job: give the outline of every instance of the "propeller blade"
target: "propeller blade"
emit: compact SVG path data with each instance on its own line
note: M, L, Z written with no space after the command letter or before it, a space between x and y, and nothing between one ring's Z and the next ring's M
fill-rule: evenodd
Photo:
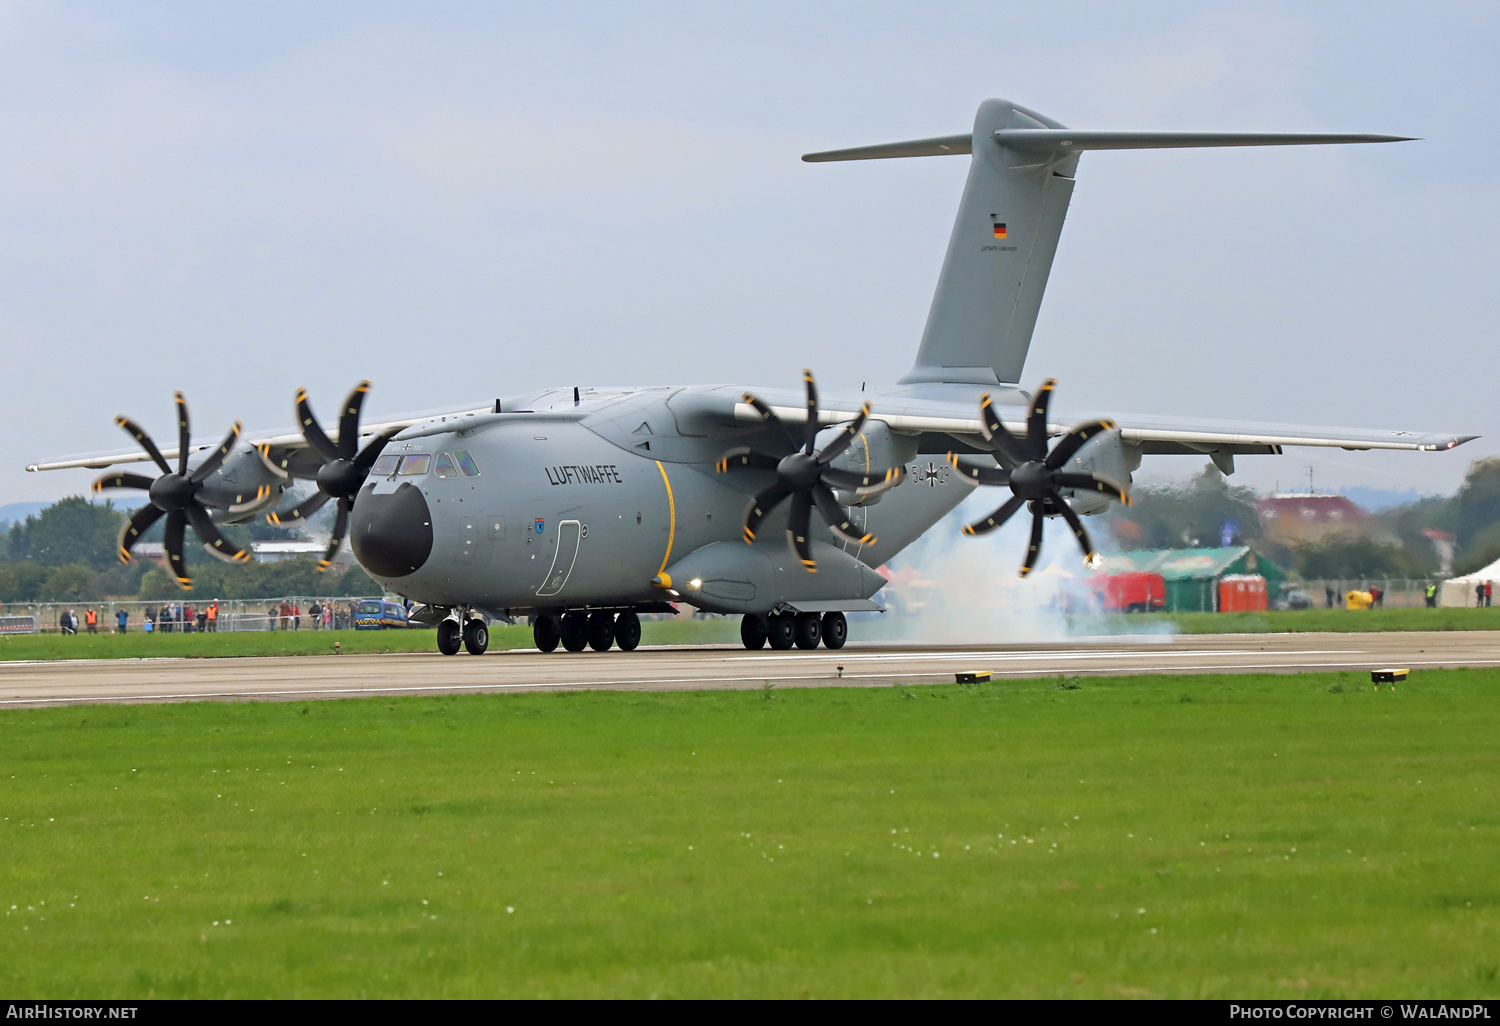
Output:
M858 414L830 444L816 454L817 461L825 466L844 452L863 429L865 422L871 410L871 403L865 402Z
M1085 442L1099 434L1115 429L1115 423L1107 419L1088 422L1074 427L1058 444L1046 458L1045 463L1048 469L1057 470L1064 466L1081 447Z
M809 535L810 512L812 501L807 492L798 492L793 494L789 513L788 538L790 546L808 573L816 573L816 563L812 556Z
M778 483L773 483L759 493L753 498L747 511L744 526L744 539L748 545L754 542L758 528L770 511L790 494L790 490Z
M339 451L323 430L312 413L305 388L298 388L295 398L295 407L299 424L303 435L309 445L327 462L339 458Z
M183 512L175 511L168 514L164 532L164 548L169 564L178 584L185 590L192 590L192 581L187 569L183 554L186 519Z
M217 470L234 447L240 436L242 425L238 419L233 425L228 434L222 442L192 474L190 480L195 484L201 483Z
M962 458L950 451L947 455L949 463L959 472L961 480L974 486L983 485L1008 485L1010 480L1010 471L999 467L988 467Z
M365 447L353 461L356 467L363 473L367 473L389 442L404 429L397 427L388 430L374 437Z
M121 472L102 476L92 484L91 491L96 494L105 489L125 488L147 490L151 487L154 480L137 474Z
M223 536L206 511L196 503L191 503L184 511L188 521L204 545L211 553L228 562L248 562L250 558L249 554Z
M732 469L744 467L775 470L780 461L777 457L749 449L748 447L738 447L726 451L715 466L718 473L725 473Z
M1047 416L1051 395L1055 387L1055 379L1048 378L1041 386L1032 401L1028 415L1026 444L1032 460L1043 460L1047 454Z
M876 543L878 539L869 533L861 535L838 504L831 490L820 484L812 488L812 498L820 514L834 535L852 544L859 545L868 545Z
M1063 518L1069 525L1083 550L1086 565L1093 569L1098 558L1087 532L1078 516L1055 491L1051 497L1054 505L1058 507Z
M179 391L174 393L178 424L178 465L177 474L186 476L190 442L190 423L186 404L183 394Z
M820 481L830 487L864 496L879 494L901 483L906 477L905 465L881 472L864 475L839 468L827 467L821 471Z
M265 466L273 473L282 479L289 478L288 466L290 462L290 450L282 450L279 459L273 458L271 448L268 443L263 443L255 447Z
M967 525L962 528L963 533L970 535L978 535L987 533L1001 526L1007 521L1021 508L1025 500L1013 495L1010 499L984 519Z
M341 497L338 501L335 522L330 542L318 566L319 573L325 572L331 566L339 551L348 527L349 513L349 505L347 499Z
M305 519L327 502L330 497L325 493L319 491L311 497L284 514L274 510L266 516L267 523L279 526L283 524Z
M365 397L371 385L367 379L357 384L346 399L339 423L339 436L338 445L342 458L352 460L355 456L358 449L358 437L360 413Z
M135 512L123 527L118 542L118 554L122 563L129 563L132 558L130 552L137 540L159 519L164 515L164 511L153 505L149 504Z
M806 391L806 398L807 418L804 430L805 443L804 450L809 456L814 452L816 437L819 429L818 422L818 394L813 375L810 369L804 369L803 373Z
M1020 577L1026 578L1038 562L1042 544L1045 519L1040 513L1033 513L1033 520L1027 556L1020 572Z
M985 431L986 438L993 444L1000 455L1002 464L1017 465L1028 460L1023 442L1017 439L1002 423L988 392L981 397L981 423Z
M172 474L172 469L148 434L133 421L123 416L116 416L115 423L128 433L147 453L164 474Z
M1107 478L1097 475L1082 473L1055 473L1051 479L1053 486L1059 488L1069 488L1081 491L1094 491L1106 494L1116 499L1126 506L1130 506L1132 502L1130 495L1124 488Z

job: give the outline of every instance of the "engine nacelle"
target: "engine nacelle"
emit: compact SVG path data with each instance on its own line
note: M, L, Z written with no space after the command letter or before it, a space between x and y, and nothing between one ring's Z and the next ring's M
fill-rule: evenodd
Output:
M230 454L218 469L204 481L199 495L206 504L224 512L214 514L213 519L220 523L240 523L245 522L270 509L278 502L288 479L268 466L254 447L243 446Z
M833 461L832 466L862 474L902 466L915 458L918 450L917 436L894 433L883 421L867 421L866 426L845 451ZM878 503L885 493L862 497L836 490L835 496L840 505L847 507L873 505ZM819 434L817 444L819 448L831 441L844 428L840 426L826 429Z
M1096 435L1084 444L1062 469L1071 472L1084 472L1108 479L1128 490L1132 480L1132 472L1140 466L1141 454L1139 447L1123 441L1118 428ZM1070 507L1079 515L1092 515L1105 512L1113 500L1102 493L1063 490Z

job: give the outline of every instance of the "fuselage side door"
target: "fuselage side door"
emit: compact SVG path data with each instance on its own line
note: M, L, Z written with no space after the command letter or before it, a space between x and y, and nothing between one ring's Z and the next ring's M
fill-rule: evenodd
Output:
M576 562L581 538L581 522L577 520L564 520L557 525L557 543L552 564L541 586L536 593L538 597L547 597L557 595L567 583Z

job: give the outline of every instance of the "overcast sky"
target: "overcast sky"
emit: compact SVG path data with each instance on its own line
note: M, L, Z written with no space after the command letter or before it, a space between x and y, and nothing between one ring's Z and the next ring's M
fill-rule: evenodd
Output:
M25 462L125 445L110 417L129 412L160 436L170 435L172 389L184 390L202 436L219 436L236 416L253 429L289 426L292 391L304 384L327 415L359 377L373 379L372 414L473 403L538 386L724 382L793 386L805 364L829 387L896 379L913 359L967 167L965 157L804 165L804 151L968 131L979 100L1001 95L1079 128L1363 131L1423 136L1423 142L1346 148L1085 154L1025 378L1059 377L1061 404L1103 410L1488 434L1451 454L1319 454L1240 458L1236 482L1289 488L1315 464L1318 485L1452 490L1471 459L1500 451L1496 276L1500 232L1500 9L1492 4L676 4L52 3L0 1L0 440L0 502L50 499L85 489L89 472L23 473ZM1146 462L1152 476L1191 474L1203 461L1171 456Z

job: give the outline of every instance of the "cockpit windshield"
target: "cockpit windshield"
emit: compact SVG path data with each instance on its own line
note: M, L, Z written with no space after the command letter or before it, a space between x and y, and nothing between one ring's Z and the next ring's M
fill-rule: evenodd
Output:
M435 465L435 475L439 478L458 478L460 473L451 455L445 451L437 454Z
M370 476L375 477L388 477L395 474L401 459L400 455L381 455L371 467Z
M398 473L402 476L419 476L424 475L428 472L432 459L431 454L411 454L404 456Z

